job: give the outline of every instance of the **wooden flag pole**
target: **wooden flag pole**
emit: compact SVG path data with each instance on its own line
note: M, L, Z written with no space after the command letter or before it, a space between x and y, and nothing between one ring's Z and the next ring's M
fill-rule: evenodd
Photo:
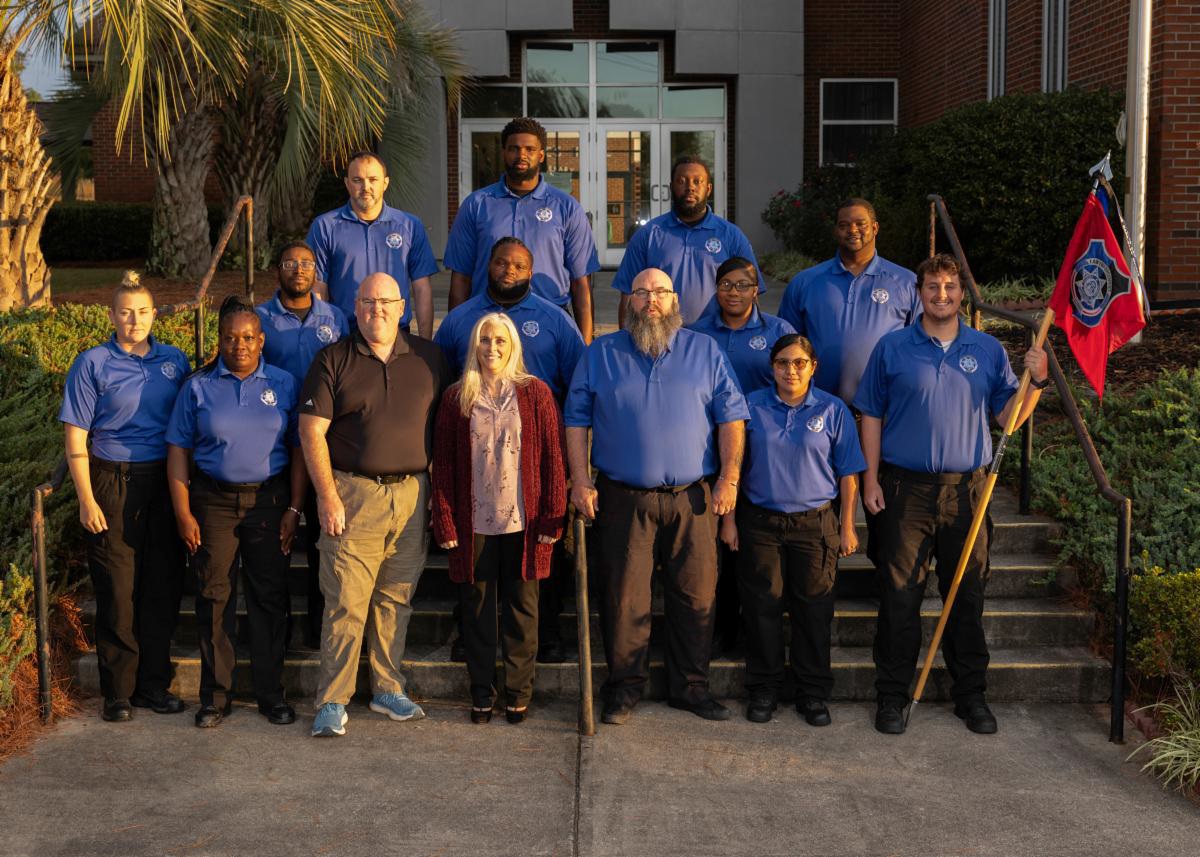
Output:
M1031 378L1030 370L1025 368L1014 401L1014 406L1009 415L1002 435L996 447L983 491L964 545L932 639L929 645L922 670L912 697L912 707L917 705L923 693L954 602L980 529L983 524L998 475L1000 466L1009 438L1015 431L1017 419L1024 404ZM1047 307L1036 335L1035 344L1039 349L1043 345L1054 318L1054 311Z
M581 514L576 516L574 523L574 537L576 584L577 629L578 635L580 701L578 730L582 736L593 736L595 732L590 634L590 615L588 593L588 572L584 518Z

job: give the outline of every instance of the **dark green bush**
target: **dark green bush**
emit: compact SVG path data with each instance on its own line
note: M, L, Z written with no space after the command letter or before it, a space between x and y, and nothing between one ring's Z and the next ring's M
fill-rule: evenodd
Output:
M1200 568L1190 572L1167 573L1160 567L1155 567L1133 578L1130 593L1131 664L1143 677L1156 678L1189 677L1193 680L1200 679Z
M65 262L97 262L142 259L146 257L151 235L152 209L151 204L104 202L57 203L48 213L39 244L49 264ZM210 239L214 241L223 223L223 214L219 206L209 206Z
M925 125L900 130L896 135L879 139L855 168L827 167L811 171L795 192L779 191L762 215L786 247L820 259L832 254L830 232L837 202L849 195L867 197L875 204L881 225L878 248L884 256L911 267L928 254L928 193L942 194L975 275L980 281L1055 275L1090 185L1085 171L1112 148L1114 172L1121 173L1124 159L1113 132L1122 107L1123 94L1072 89L1059 93L1013 95L960 107ZM1119 189L1123 180L1117 174L1112 184Z

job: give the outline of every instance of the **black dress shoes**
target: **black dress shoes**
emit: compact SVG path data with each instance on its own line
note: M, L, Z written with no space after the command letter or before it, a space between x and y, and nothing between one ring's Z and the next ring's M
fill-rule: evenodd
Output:
M470 713L471 722L475 724L485 724L491 721L493 714L493 707L473 706Z
M170 693L165 691L149 692L137 693L130 699L130 703L133 707L150 709L159 714L171 714L183 712L186 708L186 704L182 700Z
M809 725L820 727L830 725L831 721L831 715L825 702L821 700L812 698L802 698L795 703L797 711Z
M602 710L602 714L601 718L603 723L613 725L623 725L628 721L632 714L633 706L623 702L611 701L606 702Z
M694 703L683 700L668 699L668 705L673 708L688 711L706 720L719 721L728 720L731 716L730 710L711 697Z
M268 706L259 705L259 711L272 725L288 725L295 722L295 712L293 708L285 702L279 702Z
M105 699L103 703L102 712L102 720L109 722L123 722L131 720L133 716L132 708L129 699L120 698L118 699Z
M224 707L219 708L211 704L203 705L197 712L195 716L195 726L199 728L210 728L218 726L232 711L232 704L228 702Z
M981 699L955 703L954 712L956 716L964 720L968 729L978 734L993 734L997 732L998 728L997 720L986 703Z
M770 721L777 706L775 698L767 696L751 696L747 705L746 714L747 720L757 723L766 723Z
M505 716L508 723L513 724L520 724L528 717L528 707L519 709L510 707L506 707Z
M875 719L875 729L884 734L891 734L896 735L904 733L905 729L902 707L898 702L879 702Z

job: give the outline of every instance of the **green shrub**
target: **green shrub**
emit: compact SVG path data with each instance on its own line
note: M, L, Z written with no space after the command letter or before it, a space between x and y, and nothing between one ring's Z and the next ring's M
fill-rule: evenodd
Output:
M1130 597L1131 664L1143 677L1164 679L1178 674L1200 680L1200 567L1193 572L1167 573L1157 566L1132 578Z
M1163 780L1164 789L1173 786L1180 790L1195 789L1200 782L1200 690L1195 681L1183 681L1176 685L1176 696L1146 707L1165 728L1165 734L1155 737L1138 748L1129 756L1129 760L1143 752L1148 753L1149 759L1141 770L1152 772Z
M830 233L837 202L850 195L872 199L880 219L879 250L882 255L911 268L928 253L929 219L928 193L942 194L975 275L982 282L1006 278L1054 276L1089 187L1086 170L1112 148L1114 172L1120 172L1124 158L1112 132L1122 109L1123 94L1072 89L1060 93L1018 94L962 106L925 125L881 138L855 167L825 167L810 171L795 192L779 191L762 215L786 247L822 259L831 248ZM1120 189L1123 179L1117 174L1112 185Z
M799 272L815 264L814 260L800 252L784 250L765 254L760 258L759 263L763 273L781 282L786 284Z
M1090 396L1075 396L1102 463L1115 489L1131 498L1133 514L1131 536L1133 555L1144 553L1150 564L1177 569L1200 568L1200 417L1200 369L1185 369L1163 372L1156 381L1127 392L1109 391L1102 406ZM1115 509L1099 495L1069 423L1045 411L1036 428L1032 489L1035 508L1056 518L1063 526L1057 541L1060 565L1075 567L1085 585L1101 598L1112 591L1115 571ZM1006 458L1005 467L1014 468L1019 457L1015 452Z
M153 210L151 204L104 202L82 202L78 203L58 203L48 212L39 243L49 264L64 262L97 262L142 259L146 257L150 240ZM208 208L210 240L214 241L223 223L223 214L219 205Z

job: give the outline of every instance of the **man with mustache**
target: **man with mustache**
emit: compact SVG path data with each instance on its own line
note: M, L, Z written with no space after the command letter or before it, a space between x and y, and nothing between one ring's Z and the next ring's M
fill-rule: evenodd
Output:
M671 175L672 210L647 222L632 235L612 285L622 293L618 311L620 325L625 326L634 278L646 268L654 267L666 272L673 282L684 324L689 326L698 319L715 297L716 269L731 256L746 257L757 266L750 242L738 227L713 213L708 204L713 190L710 169L700 158L686 154L674 162ZM759 293L764 292L763 277L758 275Z
M386 164L373 152L363 151L351 155L344 181L349 197L347 205L316 217L311 226L305 242L315 253L317 279L327 285L328 300L339 307L355 327L355 302L359 284L373 273L386 273L398 283L405 308L399 323L407 333L415 316L418 334L427 339L433 334L433 308L430 276L439 271L423 224L416 216L384 204L384 194L390 182Z
M590 275L600 268L591 229L582 206L569 194L550 186L541 175L547 139L545 129L533 119L522 117L511 120L501 132L505 174L500 180L469 195L461 204L450 233L443 261L452 272L449 302L449 310L487 290L490 251L498 239L508 236L518 237L532 251L533 263L532 292L567 310L568 303L584 342L592 341L593 317Z
M666 625L665 654L669 705L711 720L727 720L731 712L711 696L708 679L716 573L716 520L735 507L748 409L729 362L711 337L684 329L671 279L663 270L649 268L632 280L627 329L599 338L585 352L576 369L564 409L572 485L571 500L581 515L594 520L603 582L602 617L609 676L604 688L603 721L617 726L627 721L646 686L651 615L651 575L656 565L663 565ZM597 485L590 479L587 429L592 428L591 462L600 474Z

